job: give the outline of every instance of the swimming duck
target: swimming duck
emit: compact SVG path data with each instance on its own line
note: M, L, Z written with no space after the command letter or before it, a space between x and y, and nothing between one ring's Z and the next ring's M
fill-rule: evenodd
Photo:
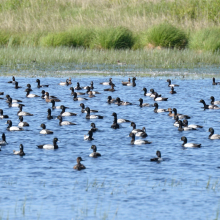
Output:
M37 88L48 87L50 86L48 85L40 85L40 80L38 78L36 81L38 85L37 84Z
M132 80L132 82L127 84L122 84L125 86L131 86L135 87L136 86L136 82L134 81L136 81L136 77L133 77Z
M97 129L95 123L91 123L91 125L92 129L91 127L92 132L96 132L98 129L98 127Z
M87 94L90 92L92 92L93 96L95 94L102 94L100 92L96 91L91 91L91 87L87 86L86 90L87 88Z
M77 97L77 93L75 91L73 94L74 98L73 96L73 101L78 101L89 100L86 98Z
M81 89L80 84L81 83L77 82L77 86L73 89L77 90L81 90L82 88Z
M175 84L171 84L171 80L169 79L167 79L168 85L168 87L179 87L179 85Z
M213 81L212 85L219 85L220 83L220 82L216 82L214 77L213 76Z
M0 146L4 146L7 145L6 138L5 134L3 132L2 136L2 140L0 140Z
M53 119L53 116L51 114L51 109L49 107L47 111L48 112L47 119L49 120Z
M185 127L184 128L183 123L180 119L178 122L179 123L179 127L178 130L181 131L195 130L197 129L190 127Z
M129 102L121 101L121 100L118 96L115 101L115 104L119 105L117 106L124 105L131 105L133 104Z
M55 98L53 98L53 97L49 95L49 92L45 92L45 101L47 102L51 102L53 99L55 102L59 102L62 100Z
M211 126L208 131L210 132L209 139L220 139L220 135L218 134L214 134L214 130Z
M143 99L141 97L139 100L140 104L138 105L141 107L148 107L153 106L148 103L143 103Z
M93 90L94 88L94 84L92 80L90 84L90 89Z
M175 92L174 87L171 87L170 95L171 94L176 94L176 90Z
M26 122L23 122L23 116L19 116L20 123L19 121L18 127L23 127L28 126L30 125Z
M20 104L18 103L12 103L12 98L9 98L8 101L8 106L11 107L19 107ZM26 106L24 105L23 105L21 106Z
M130 120L124 119L117 119L117 113L113 112L112 115L113 117L114 115L114 119L118 122L116 123L119 123L132 122Z
M87 119L103 119L103 116L97 115L90 115L90 109L91 108L87 107L85 109L87 113L86 118Z
M114 118L113 123L111 126L111 128L115 129L119 129L119 123L118 125L117 120L118 119Z
M16 80L15 85L15 89L23 88L20 86L18 86L18 82Z
M144 92L144 96L151 96L153 94L151 93L147 93L147 90L144 86L143 90Z
M91 91L88 93L89 97L88 95L89 98L96 97L95 94L94 96L92 91Z
M181 136L181 141L183 141L182 147L183 145L183 147L192 148L200 148L201 146L201 144L189 143L187 143L187 139L184 135L182 138Z
M23 131L23 129L15 126L12 126L12 121L11 120L7 120L7 123L5 124L8 124L7 130L10 131Z
M107 103L112 104L110 103L115 103L115 99L111 99L113 98L110 96L108 96Z
M183 125L186 127L190 127L195 129L198 128L203 128L203 126L193 124L189 125L188 124L188 120L186 119L183 120Z
M210 98L211 100L211 105L219 105L220 103L220 101L215 101L215 99L212 95Z
M176 127L179 127L179 123L178 120L179 122L179 117L178 116L174 116L175 121L173 125Z
M42 95L41 98L44 99L46 99L46 94L45 90L43 90L41 91ZM56 99L58 97L54 96L49 96L50 99ZM47 95L49 94L48 92Z
M70 87L71 92L72 90L71 95L74 95L74 88L72 87ZM80 92L76 92L77 95L85 95L85 93Z
M46 125L45 124L41 124L42 130L41 129L40 134L53 134L53 131L46 129Z
M73 168L77 170L87 169L86 168L83 164L79 163L82 161L83 161L81 157L77 157L77 166L76 164Z
M4 95L4 92L0 92L0 95Z
M150 159L150 161L153 161L158 162L162 161L161 154L161 152L160 151L156 151L156 153L157 157L155 158Z
M15 82L15 77L13 75L12 80L13 81L8 81L8 83L12 83L15 84L16 80Z
M68 86L69 84L69 78L68 80L67 78L65 82L60 82L59 85L64 86Z
M82 108L81 111L83 113L87 113L86 109L85 111L85 107L84 103L81 103L80 106ZM98 110L91 110L90 108L90 112L98 112Z
M131 81L129 77L127 82L123 82L122 80L122 85L126 85L131 83Z
M3 115L3 111L4 110L0 109L0 119L6 118L10 118L9 117L8 115Z
M57 119L59 119L59 124L60 126L71 125L77 125L75 123L67 121L62 121L62 116L58 116Z
M144 126L142 129L136 129L136 124L133 122L131 122L131 126L133 127L133 130L130 132L133 133L137 136L143 137L147 137L147 134Z
M20 144L20 151L17 151L13 150L13 154L17 155L24 156L25 154L23 150L23 146L24 145Z
M96 158L100 156L101 156L101 154L97 152L96 153L97 149L96 145L92 145L91 148L93 151L93 153L92 153L88 156Z
M119 66L122 66L127 64L119 61L121 60L118 60L117 63ZM129 77L129 79L130 79L130 78Z
M88 135L84 135L84 140L90 141L94 140L93 136L92 138L93 132L94 131L90 130L88 131Z
M26 88L25 92L30 91L32 91L31 86L30 84L27 84L27 90Z
M167 112L167 109L158 109L158 103L154 103L155 108L154 111L156 113Z
M172 113L172 108L168 108L167 110L169 113L167 114L169 115L167 116L174 117L174 113Z
M39 96L34 94L30 94L30 90L25 91L27 92L26 97L30 98L39 97Z
M58 144L57 146L58 138L55 137L53 140L53 144L39 145L37 145L38 148L45 149L58 149Z
M61 106L55 106L55 100L53 98L51 101L52 105L52 109L61 109Z
M175 108L173 108L174 116L174 117L177 116L180 118L178 119L190 119L190 116L186 115L180 114L177 113L177 109Z
M217 105L206 105L205 101L202 99L198 102L203 103L204 107L202 108L207 109L220 109Z
M103 82L99 84L106 85L111 85L112 83L112 78L109 78L109 82Z
M78 114L70 112L66 112L65 109L68 108L63 105L61 105L61 108L62 110L60 114L62 117L67 116L75 116Z
M26 112L22 111L23 105L22 104L18 104L20 105L18 106L20 110L17 112L17 115L20 116L33 116L33 114Z
M6 95L6 100L7 98L6 102L10 102L9 99L11 98L11 102L13 103L23 102L20 100L16 99L12 99L10 96L11 95Z
M134 133L130 133L129 137L130 136L132 138L131 143L133 145L139 145L146 144L150 144L153 143L146 140L135 140L135 134Z
M155 94L154 101L167 101L168 99L169 98L159 97L157 92L155 92L154 96Z
M151 98L155 98L155 93L157 93L153 90L155 89L150 89L151 95L150 96ZM160 95L157 94L158 97L161 97L161 93Z
M104 89L104 91L108 91L113 92L117 90L114 89L115 85L113 82L111 85L111 87L112 88Z

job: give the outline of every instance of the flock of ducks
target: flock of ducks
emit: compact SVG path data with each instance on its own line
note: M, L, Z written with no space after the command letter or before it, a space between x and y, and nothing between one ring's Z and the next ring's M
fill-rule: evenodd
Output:
M143 95L151 98L155 101L153 105L148 103L144 103L142 98L138 99L140 107L154 107L154 113L162 113L167 112L169 117L173 117L175 121L173 125L177 127L179 131L197 130L204 127L200 125L189 125L188 120L191 116L177 113L177 108L171 108L163 109L159 108L158 102L165 101L169 99L159 94L152 89L151 88L149 93L147 92L147 88L143 88L144 93ZM23 111L23 107L22 100L12 99L8 93L4 98L2 97L0 99L5 99L9 107L15 107L20 109L17 113L20 121L18 126L13 126L11 121L8 115L4 115L3 109L0 109L0 119L7 119L6 124L8 124L7 131L23 131L24 127L28 127L29 123L24 121L24 116L34 116L31 113ZM56 103L61 101L56 97L51 95L43 89L41 92L41 98L45 100L46 103L51 103L51 108L48 108L47 113L48 111L47 119L50 120L56 118L51 115L51 109L60 109L61 111L57 118L60 126L77 125L72 122L63 120L63 117L72 116L76 116L76 113L66 111L68 107L63 105L57 106ZM131 144L134 145L151 144L151 142L142 138L148 137L145 127L137 130L135 122L125 119L118 119L116 111L112 113L113 119L114 117L111 129L120 129L120 123L130 123L131 127L133 128L129 135L131 138ZM93 80L89 86L81 87L78 81L76 87L72 86L71 77L64 82L59 83L60 86L70 86L71 94L73 97L73 101L84 101L96 96L94 95L102 93L94 90ZM81 112L86 114L85 119L102 119L105 117L97 114L99 110L94 110L87 107L86 108L84 103L80 103ZM200 101L205 109L220 109L217 105L219 105L220 101L216 101L214 97L210 96L211 102L208 106L202 98ZM118 97L114 99L110 96L108 96L107 101L108 104L125 105L133 105L129 102L123 101ZM94 140L93 135L98 129L93 121L91 124L91 128L88 132L88 135L84 135L84 140L89 141ZM38 148L43 149L58 149L58 138L55 137L52 144L37 145ZM192 143L188 143L186 137L182 136L180 141L183 141L182 146L186 148L200 148L202 144ZM110 88L104 89L104 91L115 92L115 86L111 77L108 82L102 82L101 85L110 86ZM33 98L40 97L40 95L36 95L32 93L32 89L30 84L27 84L26 95L27 98ZM131 79L129 78L127 82L122 82L122 86L129 86L136 87L136 76ZM83 161L81 157L77 157L77 163L73 168L77 170L81 170L87 168L80 162ZM93 152L88 156L95 158L102 156L97 152L97 148L95 144L90 147ZM180 87L176 84L171 84L171 80L167 78L168 86L170 89L170 94L176 94L174 87ZM214 134L214 129L209 127L210 136L209 134L209 139L220 139L220 134ZM46 124L41 124L41 129L40 134L53 134L53 131L46 129ZM13 151L13 154L23 156L25 155L24 150L24 146L20 143L20 151ZM157 150L156 155L157 157L151 159L150 161L155 161L159 162L163 160L161 156L161 152ZM2 146L8 145L7 144L5 133L3 133L0 142L0 151ZM12 81L7 82L13 84L15 89L21 88L13 75ZM36 79L37 88L46 88L50 85L42 85L39 79ZM212 85L219 85L220 83L215 81L214 77ZM88 95L88 98L80 97L82 95ZM5 92L0 92L0 95L3 96ZM136 137L140 137L141 139L136 140ZM85 92L79 92L85 90Z

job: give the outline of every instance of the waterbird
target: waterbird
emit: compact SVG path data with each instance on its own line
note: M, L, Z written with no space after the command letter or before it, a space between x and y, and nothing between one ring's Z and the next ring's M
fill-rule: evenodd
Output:
M53 144L38 145L37 146L38 148L45 149L58 149L58 144L57 146L58 138L55 137L53 140Z
M161 154L161 152L160 151L156 151L156 153L157 157L155 158L150 159L150 161L153 161L158 162L162 161Z
M93 150L93 154L92 152L89 156L95 158L102 156L101 155L101 154L97 152L97 148L96 145L92 145L91 148Z
M18 151L13 150L13 154L21 156L24 156L25 154L23 150L23 144L20 144L20 150Z
M86 168L83 164L79 163L84 160L80 157L77 157L77 164L72 168L78 170L86 169Z
M188 148L200 148L201 146L201 144L189 143L187 143L187 138L184 136L182 136L181 138L181 142L182 140L183 142L182 146Z

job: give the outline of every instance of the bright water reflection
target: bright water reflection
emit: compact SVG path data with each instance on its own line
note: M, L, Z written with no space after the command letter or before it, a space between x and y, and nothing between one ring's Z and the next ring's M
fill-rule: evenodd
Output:
M137 77L137 87L123 87L120 81L127 81L127 76L114 76L113 81L116 85L116 93L104 92L103 89L109 87L98 84L106 80L110 77L98 77L94 76L73 78L73 87L78 81L83 86L89 85L92 80L94 82L95 90L103 93L83 102L92 109L99 109L99 114L105 116L103 120L85 120L85 114L80 112L79 102L73 102L69 87L62 87L57 84L70 76L66 76L62 78L41 78L42 84L51 84L46 91L62 100L60 104L64 104L69 107L68 111L78 113L76 117L66 117L65 119L76 123L76 126L58 127L58 120L47 120L47 109L52 106L40 98L29 99L25 97L24 91L28 82L32 85L33 93L40 95L42 90L36 87L36 78L17 77L16 79L23 88L16 91L11 84L6 83L12 77L0 77L0 90L14 98L23 100L25 105L24 110L33 113L34 117L23 117L31 125L22 132L10 132L6 130L6 118L0 121L1 132L5 132L9 145L3 147L0 156L1 173L0 178L0 195L1 200L0 215L2 219L141 219L214 219L218 213L219 207L219 153L220 140L209 140L207 131L209 127L213 127L216 133L220 133L220 110L203 110L199 100L203 99L209 104L211 95L215 96L216 100L220 99L220 86L212 86L211 79L191 79L171 77L172 82L180 85L175 96L169 93L170 89L166 81L167 77ZM183 113L192 116L188 123L200 124L205 128L195 131L180 132L173 125L173 121L166 113L156 114L151 107L139 108L138 103L139 98L143 98L145 102L153 104L153 99L143 96L143 86L149 90L153 88L164 96L169 98L167 102L159 102L159 108L176 107L179 113ZM132 146L128 134L132 129L129 123L122 124L119 130L110 129L113 119L112 112L116 112L119 118L125 118L135 122L138 128L145 126L148 134L147 140L152 141L152 145L140 146ZM9 108L4 100L0 100L1 106L5 114L9 115L14 125L18 124L17 108ZM37 149L36 144L51 143L54 136L59 138L59 150L45 150ZM119 97L123 100L133 102L133 106L117 106L113 104L109 105L105 102L110 94L114 98ZM202 149L182 149L180 139L183 135L187 137L189 142L202 143ZM84 141L83 136L90 128L91 121L96 123L99 132L94 133L92 142ZM88 169L79 172L72 169L79 155L84 159L83 163ZM95 159L88 156L91 152L90 148L92 144L96 145L103 157ZM40 123L45 123L48 129L54 130L54 135L40 135ZM155 157L156 150L160 150L165 161L158 163L150 162L150 158ZM11 154L14 149L18 150L20 143L23 143L26 156L22 157ZM52 110L52 116L58 116L61 110Z

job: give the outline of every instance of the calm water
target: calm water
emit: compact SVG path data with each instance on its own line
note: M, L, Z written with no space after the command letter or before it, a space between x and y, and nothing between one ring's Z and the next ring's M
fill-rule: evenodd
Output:
M0 164L1 168L0 181L0 219L162 219L214 219L218 217L220 203L220 186L219 181L220 165L219 160L220 140L208 140L208 128L213 127L216 133L220 133L220 110L203 110L199 100L203 99L209 104L211 95L220 101L220 86L213 86L210 78L203 79L199 76L194 78L170 77L173 83L179 84L180 88L175 88L177 94L173 95L169 94L170 89L166 81L167 77L137 77L137 87L125 87L121 85L121 81L127 81L127 76L114 76L113 81L116 85L116 91L112 93L102 91L109 86L100 85L99 82L108 81L109 77L92 76L88 77L81 76L73 78L73 87L78 82L83 86L89 85L92 80L95 86L94 90L103 93L84 102L87 107L99 110L99 114L104 116L103 120L98 119L86 120L79 106L80 102L74 102L70 93L69 87L57 85L64 80L70 75L60 78L46 77L41 79L42 84L51 84L45 90L61 99L61 103L69 107L68 111L77 113L77 116L65 117L65 119L76 123L76 126L58 126L59 120L47 120L47 110L52 105L39 98L26 98L25 88L28 82L32 85L33 93L41 96L41 90L36 87L36 78L15 77L22 89L16 90L12 84L5 83L12 77L0 77L0 89L13 98L22 99L25 106L23 110L35 114L31 117L27 116L23 119L31 125L20 132L11 132L7 131L6 119L0 120L1 133L5 132L8 145L2 147L0 154ZM198 124L205 127L195 131L180 132L173 125L174 120L167 116L167 113L154 113L152 107L139 108L139 98L143 98L145 103L154 103L153 99L143 95L143 86L149 90L153 88L160 94L169 98L167 102L159 102L159 108L175 107L181 113L190 115L189 124ZM114 117L110 115L114 112L118 113L118 118L124 118L135 122L138 128L145 126L148 135L147 140L152 141L151 145L134 146L130 145L131 138L128 136L132 128L129 123L123 123L118 131L110 128ZM5 114L9 115L14 125L18 124L17 108L9 108L4 100L0 100L0 104ZM35 145L51 143L54 137L59 137L59 150L46 150L38 149ZM123 101L131 101L135 105L127 106L110 105L105 102L110 94L113 98L120 97ZM201 143L202 147L198 149L182 149L180 138L186 135L188 142ZM99 131L93 134L94 141L84 141L83 137L90 129L90 122L95 122ZM84 159L83 163L88 169L76 172L73 168L79 155ZM89 158L91 144L96 144L98 151L103 155L99 158ZM40 135L40 123L46 123L47 129L54 130L54 135ZM161 151L164 161L160 163L149 162L157 150ZM25 157L13 155L13 150L18 150L21 142L24 146ZM58 116L61 110L52 110L52 116Z

